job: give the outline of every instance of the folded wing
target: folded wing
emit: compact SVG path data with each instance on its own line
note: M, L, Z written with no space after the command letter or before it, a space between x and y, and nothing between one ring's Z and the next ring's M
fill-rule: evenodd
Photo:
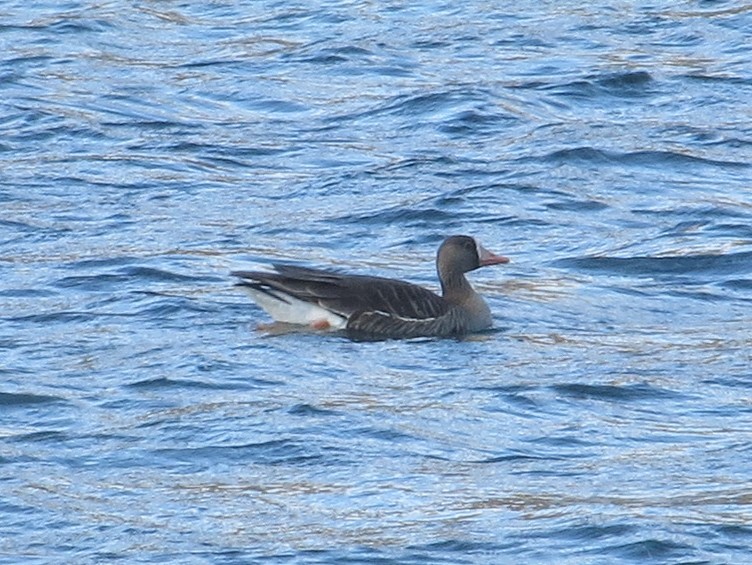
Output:
M276 297L287 295L322 307L345 317L368 312L376 312L383 316L417 320L433 319L441 316L449 310L449 305L438 295L422 287L409 283L387 278L353 275L344 275L329 271L286 265L274 264L275 272L241 271L232 274L243 279L243 284L263 292L273 292Z

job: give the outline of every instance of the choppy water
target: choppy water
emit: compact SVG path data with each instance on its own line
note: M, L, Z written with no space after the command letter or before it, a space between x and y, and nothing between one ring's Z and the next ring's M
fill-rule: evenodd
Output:
M743 1L556 3L420 2L12 2L0 10L0 563L746 563L752 560L752 62L752 8ZM300 334L265 336L253 328L268 318L234 287L228 271L278 260L390 276L434 286L433 256L440 239L450 233L471 233L514 263L472 275L494 311L496 331L472 339L354 343L340 336Z

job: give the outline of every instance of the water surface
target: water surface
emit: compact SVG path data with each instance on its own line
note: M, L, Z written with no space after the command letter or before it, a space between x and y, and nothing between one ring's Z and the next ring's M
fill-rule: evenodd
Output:
M602 2L579 6L523 1L504 9L487 2L353 2L117 3L6 1L0 9L0 379L0 563L70 563L746 563L752 546L752 337L752 110L752 9L740 2ZM494 311L495 331L465 339L356 343L337 335L306 333L267 335L254 329L269 318L233 286L229 271L278 261L397 277L436 288L433 255L444 235L470 233L513 263L471 275Z

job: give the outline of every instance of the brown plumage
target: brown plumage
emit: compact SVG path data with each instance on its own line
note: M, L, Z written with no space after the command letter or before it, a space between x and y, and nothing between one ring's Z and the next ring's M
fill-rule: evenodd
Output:
M481 297L472 288L463 274L483 266L508 262L507 258L491 254L469 236L451 236L443 242L437 254L437 270L442 288L442 297L420 286L397 280L379 277L340 274L335 272L285 265L273 264L275 272L241 271L232 273L242 279L241 283L254 297L258 303L278 321L310 324L321 328L321 321L335 329L345 329L353 336L380 338L406 338L424 336L457 336L484 329L491 326L490 311Z

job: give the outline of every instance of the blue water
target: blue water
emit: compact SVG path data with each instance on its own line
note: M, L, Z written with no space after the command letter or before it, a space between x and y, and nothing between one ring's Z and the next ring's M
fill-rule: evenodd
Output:
M732 1L593 2L589 3L447 1L27 2L7 0L0 10L0 563L374 563L741 564L752 559L752 7ZM494 312L496 330L470 339L354 343L339 335L258 332L268 317L234 286L229 271L281 261L401 278L436 288L433 255L443 235L469 233L513 262L471 276Z

